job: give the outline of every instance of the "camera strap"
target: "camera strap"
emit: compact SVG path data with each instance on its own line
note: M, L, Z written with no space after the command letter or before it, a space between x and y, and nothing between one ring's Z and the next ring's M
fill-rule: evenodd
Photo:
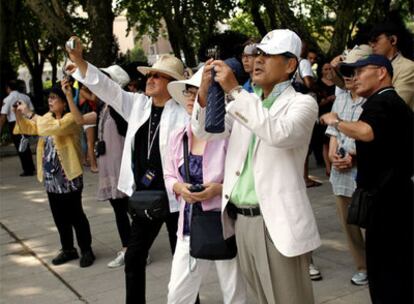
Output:
M152 113L151 113L149 118L148 133L147 150L147 161L151 160L150 159L151 152L154 142L154 141L159 130L161 119L160 120L158 123L151 140L151 123Z
M101 141L103 140L104 125L107 118L109 114L109 109L107 105L106 105L103 110L102 109L100 120L99 118L98 133L98 140Z

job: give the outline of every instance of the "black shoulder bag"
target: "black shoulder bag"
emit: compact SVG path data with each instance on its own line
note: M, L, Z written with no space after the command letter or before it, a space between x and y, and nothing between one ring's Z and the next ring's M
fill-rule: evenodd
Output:
M223 232L220 211L203 211L200 201L190 205L191 222L190 225L190 255L195 258L210 260L225 260L234 258L237 254L237 248L235 239L235 235L225 240L223 236ZM187 134L184 134L183 140L185 175L185 179L187 183L190 183L190 179L188 159L188 139Z
M391 178L393 174L393 170L391 170L384 178L382 182L377 188L369 189L362 188L358 188L354 191L350 205L348 207L347 224L355 225L366 229L370 220L370 210L379 196L381 190Z

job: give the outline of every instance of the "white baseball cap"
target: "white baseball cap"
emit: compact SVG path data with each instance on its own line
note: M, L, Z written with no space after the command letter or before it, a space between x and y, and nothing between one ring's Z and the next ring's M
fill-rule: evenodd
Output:
M257 48L268 54L277 55L289 52L299 58L301 53L302 45L301 39L299 37L296 33L290 30L286 29L278 29L270 32L266 34L266 35L257 46Z

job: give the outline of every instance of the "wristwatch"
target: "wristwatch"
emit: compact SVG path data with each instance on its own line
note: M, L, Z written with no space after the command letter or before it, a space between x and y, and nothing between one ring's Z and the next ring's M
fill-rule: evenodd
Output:
M243 90L243 87L239 85L229 91L226 95L226 101L229 102L235 100L235 99L239 93Z
M339 123L343 121L342 119L338 117L334 122L332 125L337 131L338 129Z

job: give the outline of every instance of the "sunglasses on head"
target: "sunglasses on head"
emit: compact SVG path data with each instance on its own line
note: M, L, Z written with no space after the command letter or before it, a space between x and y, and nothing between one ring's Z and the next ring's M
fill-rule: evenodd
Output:
M165 76L161 74L157 73L149 73L146 75L147 79L152 78L156 79L163 78L169 80L174 80L171 77Z

